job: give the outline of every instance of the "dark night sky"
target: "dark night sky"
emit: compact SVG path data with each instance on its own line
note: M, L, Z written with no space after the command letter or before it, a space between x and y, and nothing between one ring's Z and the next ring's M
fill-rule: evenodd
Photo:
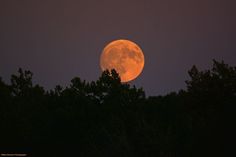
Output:
M34 80L48 89L53 88L56 84L67 85L73 77L78 76L89 81L97 80L101 73L99 62L99 58L103 48L109 42L116 39L128 39L134 41L141 47L144 52L145 58L145 65L143 73L136 80L131 83L143 88L148 95L154 95L165 94L169 92L178 90L185 87L184 81L188 78L187 71L194 63L202 69L209 68L212 63L212 59L223 60L227 63L235 66L236 62L236 0L118 0L48 0L44 1L22 0L0 0L0 75L5 81L9 80L11 74L16 72L19 67L31 70L34 74Z

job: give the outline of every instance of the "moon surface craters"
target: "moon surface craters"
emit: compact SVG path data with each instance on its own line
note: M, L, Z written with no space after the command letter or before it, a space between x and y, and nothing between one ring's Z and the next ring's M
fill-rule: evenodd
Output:
M130 81L134 79L141 73L144 66L144 56L142 50L134 43L128 40L116 40L107 45L104 49L100 59L100 63L102 70L104 70L108 69L109 70L114 69L119 73L122 82L126 82Z

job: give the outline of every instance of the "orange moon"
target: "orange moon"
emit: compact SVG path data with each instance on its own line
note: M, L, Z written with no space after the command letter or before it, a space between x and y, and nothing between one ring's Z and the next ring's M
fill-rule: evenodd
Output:
M128 82L138 77L142 71L144 67L144 56L143 52L139 46L135 43L131 41L120 39L122 40L117 40L113 41L106 46L104 48L100 58L100 65L102 70L109 70L114 69L118 72L119 76L120 74L121 82Z

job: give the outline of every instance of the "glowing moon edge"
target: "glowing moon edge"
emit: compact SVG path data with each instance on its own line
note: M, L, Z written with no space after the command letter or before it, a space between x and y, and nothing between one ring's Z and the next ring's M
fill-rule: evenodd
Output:
M121 78L121 82L127 82L131 81L135 79L142 73L144 66L145 60L144 55L142 50L137 44L132 41L124 39L119 39L111 42L107 44L104 48L100 57L100 66L102 70L102 71L107 70L115 69L120 76Z

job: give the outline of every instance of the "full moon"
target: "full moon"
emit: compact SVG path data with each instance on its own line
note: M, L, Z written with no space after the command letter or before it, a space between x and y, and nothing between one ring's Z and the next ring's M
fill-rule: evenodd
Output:
M127 40L124 40L120 39L122 40L117 40L113 41L106 46L104 48L100 58L100 65L102 70L109 70L114 69L118 72L119 76L120 74L121 82L128 82L138 77L142 71L144 66L144 56L143 52L139 46L135 43L131 41Z

